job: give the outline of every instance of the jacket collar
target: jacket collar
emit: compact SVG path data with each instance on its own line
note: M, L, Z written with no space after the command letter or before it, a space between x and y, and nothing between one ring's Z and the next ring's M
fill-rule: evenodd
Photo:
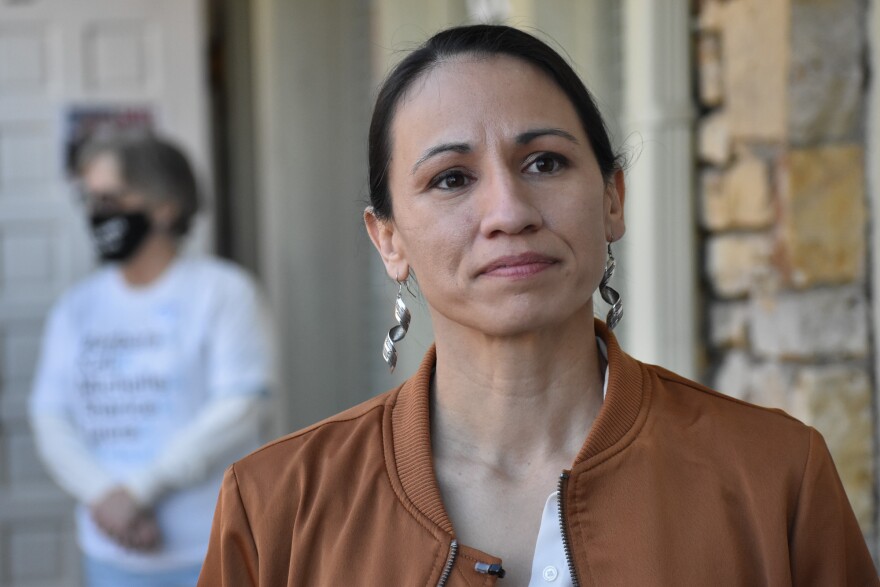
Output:
M442 502L434 470L430 434L430 385L436 362L436 348L431 346L416 373L400 387L392 402L390 418L391 446L395 468L388 473L397 475L403 494L418 511L440 529L451 535L453 528ZM572 467L585 465L606 451L614 448L635 425L644 402L644 391L642 371L640 363L622 351L615 337L603 322L597 319L595 323L596 335L606 342L608 354L608 390L602 407Z

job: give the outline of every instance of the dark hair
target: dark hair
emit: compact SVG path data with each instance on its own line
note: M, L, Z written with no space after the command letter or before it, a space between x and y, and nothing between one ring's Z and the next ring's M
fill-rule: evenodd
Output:
M397 105L413 82L444 60L463 54L486 55L505 55L520 59L537 67L551 77L570 99L581 121L605 181L609 181L614 173L622 167L621 157L613 152L606 125L590 93L565 59L542 41L527 33L508 26L483 24L450 28L436 34L400 62L387 77L379 92L374 109L369 134L369 162L370 202L377 217L386 219L392 216L391 196L388 186L388 173L391 151L391 126Z
M191 166L183 151L167 140L142 132L132 133L121 133L95 138L86 143L77 157L77 174L81 175L88 164L101 155L112 155L118 162L122 180L131 189L151 198L176 202L179 207L179 216L170 230L178 236L188 233L193 218L199 209L199 198L197 182Z

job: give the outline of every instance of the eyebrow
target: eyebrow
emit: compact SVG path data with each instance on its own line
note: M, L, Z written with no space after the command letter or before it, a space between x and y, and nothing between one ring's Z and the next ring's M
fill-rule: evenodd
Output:
M466 143L443 143L430 148L426 150L413 166L411 173L415 173L419 166L429 159L444 152L469 153L473 150L470 145Z
M523 132L516 137L516 142L519 144L524 145L540 137L549 135L554 136L558 136L568 140L575 144L580 144L576 137L564 130L556 128L541 128Z
M561 129L555 128L539 128L520 133L515 139L517 144L524 145L542 136L557 136L565 139L575 144L579 144L577 138L570 133ZM412 167L411 173L414 174L417 170L419 166L429 159L444 152L469 153L472 151L472 147L466 143L443 143L427 149Z

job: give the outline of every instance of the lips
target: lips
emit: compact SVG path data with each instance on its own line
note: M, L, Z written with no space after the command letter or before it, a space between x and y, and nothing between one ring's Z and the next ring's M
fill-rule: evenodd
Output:
M497 258L492 261L480 269L478 275L494 276L501 277L526 277L540 272L559 262L557 259L538 253L529 252L516 255L510 255Z

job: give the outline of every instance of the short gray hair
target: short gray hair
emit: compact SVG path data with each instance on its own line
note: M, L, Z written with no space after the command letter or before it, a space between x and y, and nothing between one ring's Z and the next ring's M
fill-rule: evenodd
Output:
M180 210L178 219L171 228L174 233L181 236L189 231L192 221L200 206L198 185L192 167L182 150L169 141L148 133L138 132L99 136L88 141L76 156L76 174L81 176L87 166L99 156L111 155L118 161L122 181L129 187L150 198L176 202Z

